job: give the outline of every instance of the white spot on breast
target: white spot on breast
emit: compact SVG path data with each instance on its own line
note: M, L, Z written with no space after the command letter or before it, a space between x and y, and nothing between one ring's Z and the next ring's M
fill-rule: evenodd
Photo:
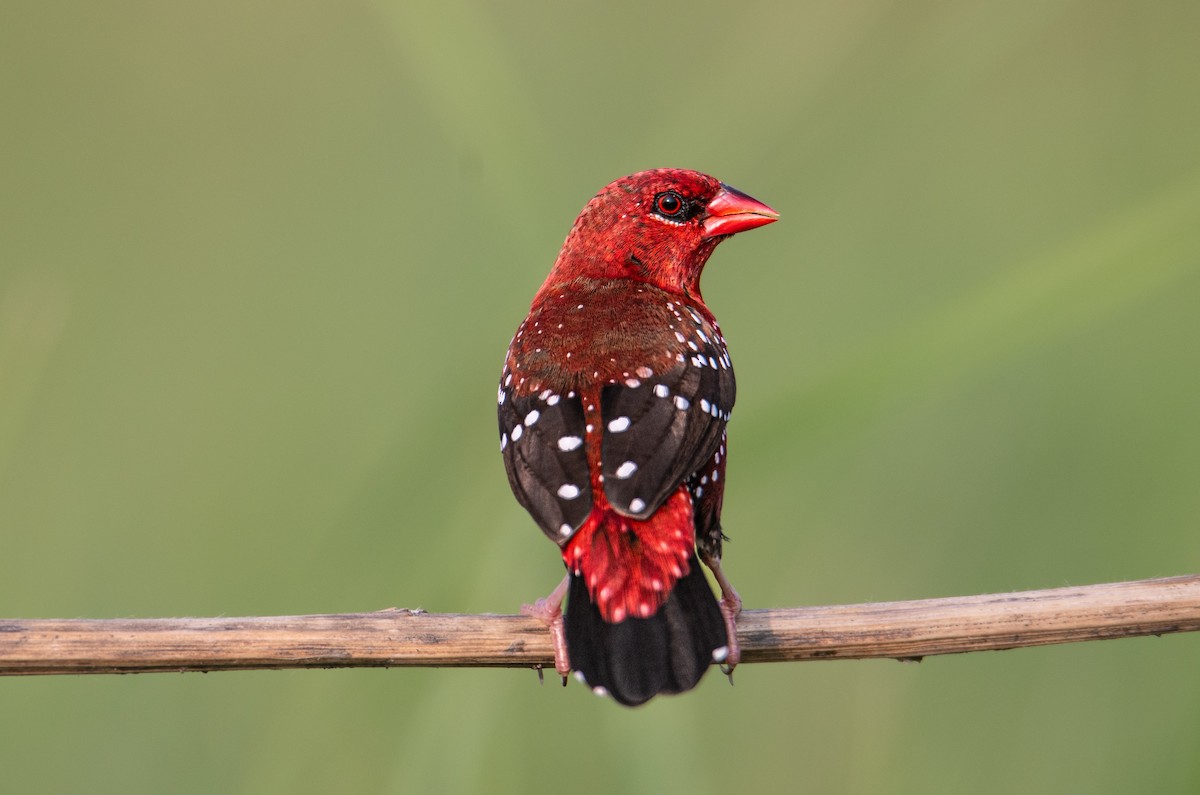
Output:
M709 338L705 335L702 329L696 329L696 333L699 338L706 343L710 342Z
M710 366L714 370L718 368L718 365L715 359L711 356L708 357L708 362Z
M632 461L626 461L617 468L614 474L620 479L628 479L637 471L638 467L636 463Z
M641 383L638 379L634 378L629 378L625 380L625 385L630 388L635 388L640 387Z
M669 396L670 392L669 388L664 384L659 384L654 387L654 391L655 395L661 398L665 398Z
M703 496L703 487L697 486L694 491L694 497L698 499Z
M680 343L684 343L686 340L683 334L676 330L675 335Z
M541 392L538 397L541 401L546 401L548 397L552 394L552 390L546 389Z
M636 373L639 377L644 378L649 378L653 376L654 372L651 368L645 366L641 366L636 369Z
M580 489L576 484L566 483L561 485L557 491L558 496L563 499L570 500L577 498L580 493Z
M652 612L650 604L644 602L639 604L638 609L639 614L644 618L650 616Z
M568 435L559 438L557 443L560 450L567 452L577 449L581 446L583 441L581 437Z
M501 451L505 450L508 442L508 438L507 434L502 434L501 436L500 449Z
M512 429L511 434L512 441L514 442L518 441L524 431L521 425L517 425Z
M540 417L540 412L537 410L533 410L528 413L524 419L524 426L529 427L536 423Z
M557 404L560 400L560 396L556 394L552 394L546 401L548 406L553 406Z
M693 341L688 340L687 344L690 349L694 351L699 351L699 346Z
M498 405L503 405L506 396L503 387L498 387Z
M690 403L688 399L681 395L677 395L674 399L674 403L679 410L688 410Z
M621 416L616 418L609 422L607 427L610 432L617 433L625 431L630 427L631 422L629 417L625 416Z
M639 498L634 498L629 505L629 510L634 513L639 513L645 509L646 503Z

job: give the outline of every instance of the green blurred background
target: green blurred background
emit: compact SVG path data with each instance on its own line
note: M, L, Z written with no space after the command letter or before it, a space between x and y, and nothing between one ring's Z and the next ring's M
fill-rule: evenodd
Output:
M580 206L609 179L649 166L703 169L777 207L781 222L723 245L708 268L704 290L728 337L740 381L726 507L727 565L749 608L919 598L1132 579L1200 571L1200 4L1193 2L873 2L589 4L221 2L197 3L4 3L0 26L0 615L17 617L269 615L421 607L432 611L507 612L550 589L562 572L555 551L510 496L498 450L493 397L504 350ZM1200 636L1174 636L925 660L744 666L733 689L713 675L694 693L631 711L519 670L353 670L0 680L0 789L12 793L415 792L1200 792Z

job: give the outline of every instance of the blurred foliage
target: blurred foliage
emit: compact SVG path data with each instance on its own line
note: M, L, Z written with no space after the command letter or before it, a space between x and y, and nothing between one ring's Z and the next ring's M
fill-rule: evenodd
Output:
M581 205L609 179L649 166L701 168L776 206L782 222L722 246L706 273L705 291L728 336L740 381L727 497L728 567L749 607L943 596L1197 572L1200 558L1200 6L1193 2L838 2L708 4L276 3L6 3L0 27L0 615L74 617L289 614L422 606L428 610L509 612L557 582L557 555L508 493L495 437L494 384L507 343ZM694 693L631 711L521 671L391 670L0 680L0 769L8 792L869 792L1197 792L1200 788L1200 637L1178 636L926 660L744 667L734 689L714 674Z

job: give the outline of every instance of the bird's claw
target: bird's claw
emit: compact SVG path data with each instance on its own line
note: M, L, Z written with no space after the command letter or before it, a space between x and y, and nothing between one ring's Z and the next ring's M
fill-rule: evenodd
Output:
M545 624L550 631L554 653L554 665L556 672L560 675L564 688L571 670L565 637L565 628L561 607L570 578L565 578L547 597L539 599L532 605L522 605L521 613L536 619ZM539 681L542 681L542 667L538 664Z
M727 651L720 663L721 670L733 685L733 671L740 662L740 648L737 638L737 619L742 609L742 601L736 590L729 581L724 572L717 557L702 554L702 560L711 570L721 590L720 609L725 624L727 635Z

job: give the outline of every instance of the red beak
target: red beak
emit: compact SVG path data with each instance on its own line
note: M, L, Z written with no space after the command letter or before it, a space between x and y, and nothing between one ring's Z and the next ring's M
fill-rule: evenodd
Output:
M778 213L767 205L723 183L720 190L707 206L707 214L703 221L705 237L726 236L768 224L778 220Z

